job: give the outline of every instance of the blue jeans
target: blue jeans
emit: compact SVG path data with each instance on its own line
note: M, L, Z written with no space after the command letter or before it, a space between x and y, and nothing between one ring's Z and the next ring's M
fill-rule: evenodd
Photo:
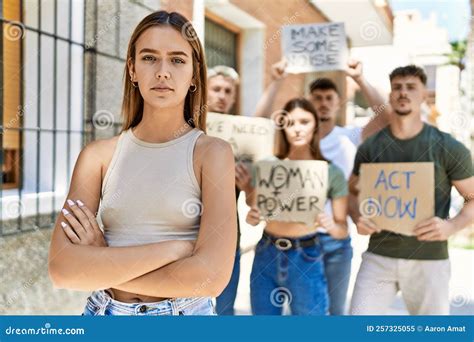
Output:
M327 284L324 272L323 256L321 247L319 243L309 247L298 247L283 251L275 246L270 240L263 237L256 246L255 255L251 276L251 303L253 314L258 315L281 315L283 307L287 302L293 315L328 315L328 301ZM315 233L298 239L302 240L315 236Z
M350 237L342 240L333 239L329 234L322 233L318 233L319 238L321 243L324 255L324 266L328 285L329 301L329 311L330 315L344 315L345 306L351 271L351 261L353 254Z
M240 248L236 252L234 264L232 273L231 278L228 284L224 290L216 299L216 311L218 315L234 315L234 305L236 297L240 274L240 259L241 255L240 252Z
M214 306L210 297L204 297L182 298L170 299L157 302L127 303L115 300L104 290L95 291L88 297L83 316L116 315L145 315L149 316L168 315L215 315Z

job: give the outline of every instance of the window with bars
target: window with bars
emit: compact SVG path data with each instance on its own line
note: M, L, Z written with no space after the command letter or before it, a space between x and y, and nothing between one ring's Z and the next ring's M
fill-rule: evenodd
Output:
M154 4L133 0L110 1L92 0L0 0L0 23L3 34L0 39L0 80L0 123L2 135L0 141L0 162L2 169L2 183L0 189L0 236L42 228L51 228L66 197L74 164L83 146L93 140L111 137L118 134L121 129L120 112L126 51L132 31L141 19L159 8L159 0Z
M0 39L0 78L2 82L0 89L0 123L2 135L0 142L0 161L2 168L2 183L0 189L0 236L42 228L51 228L66 197L74 164L83 146L93 140L110 137L119 133L121 126L120 113L123 73L127 46L132 30L143 17L157 9L135 0L107 1L93 0L0 0L0 23L3 34Z
M225 65L233 68L239 73L238 58L238 41L239 35L233 31L228 29L224 26L206 17L205 20L205 39L204 43L206 58L206 62L209 69L217 65ZM230 113L240 113L240 92L237 88L236 101Z
M19 144L20 110L19 112L21 97L20 75L21 67L20 61L21 59L21 39L23 32L21 26L14 24L21 19L19 3L14 1L4 1L2 8L2 16L9 19L14 23L6 24L2 37L2 64L3 68L2 73L3 94L2 98L3 120L4 132L3 130L2 141L3 160L2 167L2 181L4 190L18 187L19 183L19 172L18 161L20 154Z
M67 191L71 172L84 140L83 109L84 43L84 2L75 0L2 0L0 4L0 23L3 34L1 38L1 76L2 84L0 88L1 146L2 185L0 189L1 207L0 236L45 227L51 227L62 204Z
M207 66L210 68L217 65L225 65L238 70L237 59L237 41L238 35L206 17L205 22L205 49Z

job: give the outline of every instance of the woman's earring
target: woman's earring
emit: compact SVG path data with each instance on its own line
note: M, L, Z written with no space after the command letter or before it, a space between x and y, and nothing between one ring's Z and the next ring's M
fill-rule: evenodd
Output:
M134 83L136 82L133 82L132 76L130 76L130 80L133 87L136 88L138 87L138 82Z
M190 91L190 92L194 93L197 89L197 86L195 84L191 84L190 89L189 87Z

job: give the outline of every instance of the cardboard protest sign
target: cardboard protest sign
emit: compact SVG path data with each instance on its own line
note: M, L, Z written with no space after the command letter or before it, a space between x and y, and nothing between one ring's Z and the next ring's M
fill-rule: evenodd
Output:
M319 71L338 70L345 69L348 52L344 23L326 23L324 24L315 24L291 25L283 26L282 37L282 54L286 57L288 64L286 71L290 73L303 73Z
M271 119L214 113L208 113L206 123L208 135L220 138L230 143L231 145L237 162L250 163L273 155L274 137L274 125Z
M255 185L257 200L257 205L262 215L268 220L292 222L301 222L311 227L313 227L319 213L323 212L327 196L328 182L328 163L324 161L313 161L309 160L295 161L260 161L255 164Z
M434 179L434 164L430 162L417 162L413 163L377 163L361 164L360 181L359 208L362 216L369 218L380 228L406 235L413 235L413 228L420 222L434 216L435 210Z

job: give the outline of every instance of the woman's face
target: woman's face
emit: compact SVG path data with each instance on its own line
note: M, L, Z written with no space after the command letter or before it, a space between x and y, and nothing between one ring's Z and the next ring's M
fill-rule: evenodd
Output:
M288 127L284 129L288 142L291 147L301 147L306 145L310 145L314 135L316 127L316 121L312 113L300 108L294 108L289 114L290 118Z
M193 70L192 47L177 30L168 26L155 26L144 31L137 40L136 45L135 63L129 60L129 70L134 70L133 81L137 82L145 103L155 108L168 108L172 107L183 106L190 85L196 83L192 80L193 74Z

